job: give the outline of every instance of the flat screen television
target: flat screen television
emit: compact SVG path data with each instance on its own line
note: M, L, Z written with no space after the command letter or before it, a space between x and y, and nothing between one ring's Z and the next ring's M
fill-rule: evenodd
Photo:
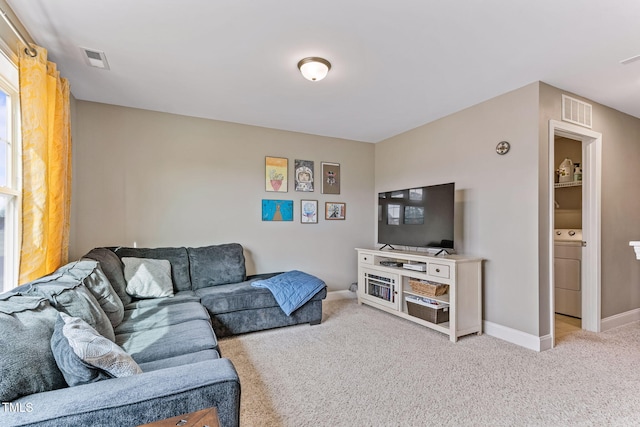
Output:
M454 227L455 183L426 186L378 193L378 243L387 246L397 245L401 246L454 249Z

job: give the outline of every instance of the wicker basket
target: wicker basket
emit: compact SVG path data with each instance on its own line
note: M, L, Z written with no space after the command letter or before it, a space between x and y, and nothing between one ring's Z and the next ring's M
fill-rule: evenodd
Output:
M443 295L447 293L449 286L447 285L436 283L422 281L414 279L410 279L409 284L413 292L420 295L431 297Z
M425 320L429 322L437 324L449 321L449 306L436 309L412 302L407 299L407 306L408 314L415 317Z

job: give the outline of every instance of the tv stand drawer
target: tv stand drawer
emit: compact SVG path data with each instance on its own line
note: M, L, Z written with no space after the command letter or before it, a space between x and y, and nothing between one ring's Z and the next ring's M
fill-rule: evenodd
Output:
M448 265L432 263L429 263L427 269L428 274L435 277L449 279L450 277L450 266Z
M364 264L373 265L374 263L374 255L371 254L361 253L359 255L359 262L360 264Z

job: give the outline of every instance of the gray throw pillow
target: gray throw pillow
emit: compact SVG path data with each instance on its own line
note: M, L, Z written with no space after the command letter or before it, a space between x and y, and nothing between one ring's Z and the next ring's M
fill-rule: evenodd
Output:
M133 358L113 342L102 336L86 322L79 318L70 316L60 312L51 341L52 350L59 368L62 372L67 383L71 386L79 385L116 377L124 377L142 373L140 368Z
M20 397L40 392L48 391L66 387L63 375L58 368L49 343L51 338L58 313L44 298L32 296L13 296L5 294L0 296L0 402L10 402Z
M242 246L237 243L225 244L194 248L187 248L189 259L189 264L192 286L194 290L200 289L212 286L242 282L246 280L246 273L245 260Z
M171 278L171 265L168 260L158 259L123 257L122 261L124 265L124 274L127 285L127 293L138 298L153 298L173 296L173 284Z
M122 262L115 252L107 248L102 247L98 248L94 248L82 258L89 258L98 261L103 271L114 289L124 305L131 303L132 299L126 292L126 281L124 277Z
M83 283L89 290L96 299L107 316L115 329L122 321L124 316L124 308L123 303L113 288L98 262L94 260L84 259L80 262L87 263L91 268L91 273L83 279Z

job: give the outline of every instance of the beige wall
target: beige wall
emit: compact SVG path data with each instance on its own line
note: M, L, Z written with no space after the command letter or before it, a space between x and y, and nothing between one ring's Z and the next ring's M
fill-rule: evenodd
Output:
M593 105L593 131L602 133L602 212L601 237L602 271L601 284L602 288L601 311L603 318L640 308L640 261L636 260L633 250L629 246L629 241L640 239L640 200L638 189L640 185L640 120L620 112L545 84L540 84L541 124L548 126L549 119L561 120L561 94L568 94ZM548 140L547 134L541 134L541 146Z
M376 144L375 163L375 183L376 191L452 182L456 183L456 250L460 253L484 257L484 320L538 336L538 181L538 84L535 83ZM494 149L501 140L510 141L511 151L505 155L498 155Z
M170 246L197 246L230 242L240 242L246 249L249 274L298 269L323 277L331 290L347 289L357 278L355 247L372 246L375 212L372 205L374 148L371 144L154 112L82 101L77 101L75 106L74 165L71 258L79 257L94 247L113 245L147 247ZM318 184L314 193L294 192L293 187L293 159L314 160L317 175L322 161L341 163L342 182L341 195L322 195ZM346 221L325 221L322 213L318 224L300 224L300 199L316 199L323 210L325 201L347 202ZM265 155L289 158L289 193L264 192L264 165ZM294 199L294 222L262 222L261 217L261 199Z

